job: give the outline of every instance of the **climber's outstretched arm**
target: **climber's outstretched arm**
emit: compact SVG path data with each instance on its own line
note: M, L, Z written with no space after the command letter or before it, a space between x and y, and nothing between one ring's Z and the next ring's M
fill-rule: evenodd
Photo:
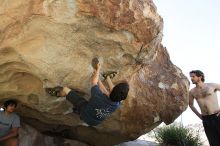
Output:
M100 63L98 63L96 69L95 68L92 75L91 82L92 86L94 86L98 84L100 71L101 66Z
M114 85L111 80L109 76L107 76L106 80L108 84L110 92L113 90L114 86Z
M99 87L102 92L103 93L108 96L109 96L110 93L109 92L105 87L100 79L98 82Z

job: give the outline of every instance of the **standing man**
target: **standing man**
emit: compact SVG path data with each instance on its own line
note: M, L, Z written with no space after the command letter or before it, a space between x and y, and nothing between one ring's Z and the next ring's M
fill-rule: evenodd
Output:
M220 109L218 103L217 95L217 91L220 91L220 86L219 84L211 83L204 83L205 79L204 74L202 71L198 70L194 70L190 72L191 82L197 86L190 90L189 95L189 105L192 111L202 120L206 135L210 144L210 146L220 146ZM197 110L194 106L194 99L196 99L201 111L201 113L197 111Z
M14 113L14 111L17 105L17 103L16 101L11 99L12 100L6 100L8 101L4 102L4 111L0 111L0 146L18 146L18 132L20 125L20 119L18 115Z

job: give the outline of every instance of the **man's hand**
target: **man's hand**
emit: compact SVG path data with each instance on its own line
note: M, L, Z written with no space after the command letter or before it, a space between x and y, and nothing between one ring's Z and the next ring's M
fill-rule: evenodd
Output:
M12 128L9 133L4 136L0 138L0 141L3 141L8 139L14 137L18 136L18 132L19 128Z

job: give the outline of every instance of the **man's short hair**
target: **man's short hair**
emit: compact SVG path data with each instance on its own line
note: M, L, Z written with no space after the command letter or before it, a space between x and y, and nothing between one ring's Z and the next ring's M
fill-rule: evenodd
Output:
M203 72L199 70L193 70L189 73L192 74L193 73L194 74L198 77L203 77L201 79L203 83L205 81L205 77Z
M129 89L129 84L126 82L122 82L124 83L120 83L115 86L110 94L110 99L114 102L118 102L122 100L125 100L127 97Z
M4 108L6 108L10 105L15 105L16 108L17 106L17 101L13 99L10 99L4 102Z

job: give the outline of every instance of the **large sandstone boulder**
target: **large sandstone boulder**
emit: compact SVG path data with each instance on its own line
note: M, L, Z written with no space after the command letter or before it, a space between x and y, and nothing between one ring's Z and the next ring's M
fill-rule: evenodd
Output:
M172 64L166 49L161 45L163 24L162 18L157 14L155 6L151 0L21 0L17 1L9 0L0 0L0 101L2 102L8 98L16 98L20 103L17 111L24 122L36 128L41 132L48 130L60 129L68 127L70 131L70 138L94 145L112 145L134 139L158 126L162 122L168 124L173 122L187 107L188 95L188 80L176 66ZM102 63L102 72L107 71L117 71L118 73L112 82L116 83L126 79L130 85L130 90L128 99L123 101L120 109L107 119L101 125L94 127L89 127L81 126L82 122L76 114L72 113L72 105L63 98L50 97L44 92L44 87L52 87L57 85L66 86L79 90L87 100L90 96L90 79L92 71L91 63L91 59L98 56Z

